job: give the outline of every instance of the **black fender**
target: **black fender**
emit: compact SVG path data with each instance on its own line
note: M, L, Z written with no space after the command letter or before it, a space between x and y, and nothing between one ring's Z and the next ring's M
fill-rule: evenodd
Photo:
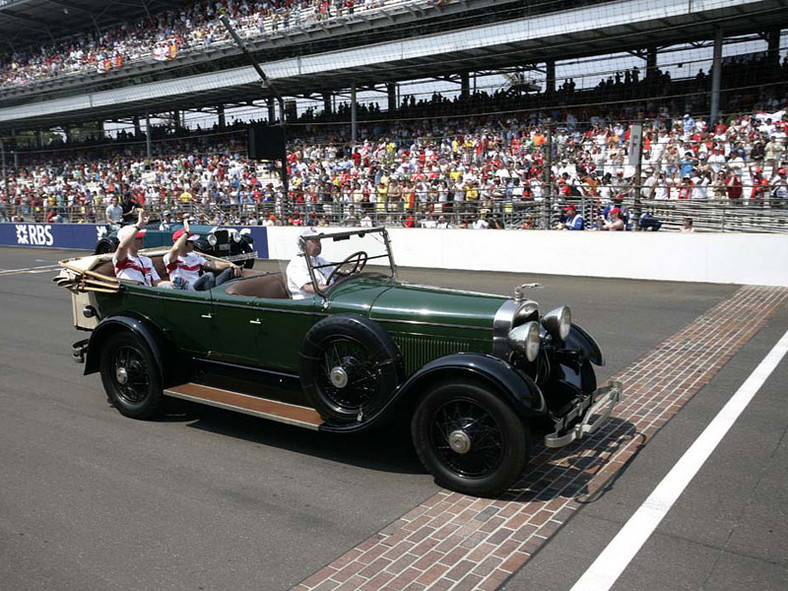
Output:
M320 431L339 432L347 432L364 430L391 417L400 409L408 406L408 402L415 403L422 392L433 384L454 378L466 378L470 377L483 384L488 384L508 402L520 417L529 418L544 416L548 409L543 395L537 384L528 376L516 370L507 362L499 358L484 354L459 352L432 360L411 376L398 388L383 408L362 422L339 426L324 424L320 426Z
M432 383L457 376L470 377L489 383L506 398L518 414L527 417L536 417L544 415L547 409L543 394L535 382L527 375L518 371L507 362L499 358L482 354L460 352L436 359L428 363L408 379L402 386L398 394L406 398L421 391Z
M110 335L120 331L130 331L144 341L149 348L155 360L161 382L164 383L164 370L162 362L165 358L166 345L164 339L156 329L143 319L130 316L114 316L103 319L92 333L88 344L84 375L98 372L100 368L100 358L104 343Z
M576 324L572 323L569 335L565 342L565 348L570 350L581 351L587 359L596 365L601 366L605 366L605 360L600 348L594 338L586 331Z
M589 360L581 360L578 364L574 363L570 364L559 362L554 366L554 379L555 383L559 383L572 388L574 393L578 395L589 394L595 391L597 387L596 375L592 366Z
M203 235L195 241L195 249L202 253L214 255L215 256L214 248L210 245L207 239Z

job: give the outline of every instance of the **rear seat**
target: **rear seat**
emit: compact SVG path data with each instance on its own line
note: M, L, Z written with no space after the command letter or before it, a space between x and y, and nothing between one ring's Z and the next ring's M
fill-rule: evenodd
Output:
M110 260L98 264L92 271L113 278L115 278L113 262ZM155 268L162 280L168 280L169 278L168 274L164 265L162 256L151 257L151 258Z
M261 276L259 271L243 268L242 273L242 278L251 278L246 281L236 282L226 291L230 293L235 293L230 289L238 285L239 292L234 295L243 295L255 297L277 299L290 299L284 280L280 274ZM92 271L109 277L115 278L113 262L109 260L98 264ZM168 280L169 276L164 265L162 256L150 257L161 279Z
M274 273L270 274L233 282L226 288L226 293L233 295L269 299L289 299L290 297L284 278L281 273Z
M92 269L93 272L107 276L113 278L115 277L114 271L114 267L111 260L102 263Z

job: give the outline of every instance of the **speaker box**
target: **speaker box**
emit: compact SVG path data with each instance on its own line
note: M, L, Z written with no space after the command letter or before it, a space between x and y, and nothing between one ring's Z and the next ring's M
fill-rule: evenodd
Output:
M248 128L248 158L255 160L270 160L283 159L285 156L285 147L284 132L282 126L253 125Z

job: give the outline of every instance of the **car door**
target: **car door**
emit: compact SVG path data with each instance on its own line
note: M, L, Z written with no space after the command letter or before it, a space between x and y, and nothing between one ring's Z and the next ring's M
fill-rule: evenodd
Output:
M157 295L163 300L163 309L166 315L166 323L163 323L165 335L180 349L202 356L210 356L215 347L218 331L214 321L211 291L197 291L170 289L159 289Z
M277 370L298 373L300 364L300 349L307 332L315 322L315 309L317 300L312 298L298 300L282 299L262 299L255 305L256 337L258 358L264 362L267 367Z
M229 362L288 372L298 372L299 352L304 335L314 322L314 300L300 300L247 297L227 294L220 288L216 288L215 293L213 320L217 328L217 347L215 351L215 358Z

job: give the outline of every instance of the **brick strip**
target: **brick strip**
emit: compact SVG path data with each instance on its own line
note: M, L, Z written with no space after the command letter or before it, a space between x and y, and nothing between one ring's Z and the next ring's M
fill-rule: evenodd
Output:
M443 490L294 587L294 591L410 591L477 590L493 591L529 560L533 553L587 501L603 489L635 453L763 327L770 316L788 299L787 288L746 286L644 355L641 359L615 377L624 384L624 397L605 427L586 440L557 450L538 445L528 471L514 487L499 499L481 499Z

